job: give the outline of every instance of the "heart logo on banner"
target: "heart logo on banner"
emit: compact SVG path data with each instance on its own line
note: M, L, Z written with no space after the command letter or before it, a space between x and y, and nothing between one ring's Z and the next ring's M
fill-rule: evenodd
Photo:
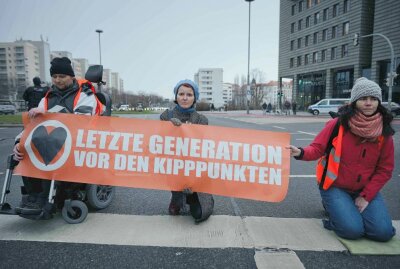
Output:
M54 128L49 134L45 126L38 126L33 133L31 141L38 151L44 162L46 166L51 162L62 148L65 142L67 135L67 133L65 129L61 127Z

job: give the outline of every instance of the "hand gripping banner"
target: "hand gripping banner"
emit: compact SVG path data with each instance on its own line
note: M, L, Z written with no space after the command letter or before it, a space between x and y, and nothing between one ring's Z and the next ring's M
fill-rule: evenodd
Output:
M49 113L30 120L25 112L23 115L24 131L21 141L22 151L25 155L15 171L22 175L38 178L106 185L165 190L180 190L190 187L194 191L234 197L273 202L280 202L285 198L289 183L290 161L289 151L284 148L290 144L290 135L287 133L187 124L177 127L170 122L112 117L102 117L55 113Z

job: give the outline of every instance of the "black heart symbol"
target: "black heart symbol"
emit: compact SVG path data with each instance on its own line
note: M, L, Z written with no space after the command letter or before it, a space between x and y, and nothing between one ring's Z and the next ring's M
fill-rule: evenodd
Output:
M67 132L61 127L55 128L52 132L48 133L46 128L43 126L39 126L33 133L32 138L32 142L45 162L46 166L51 162L64 145L67 136Z

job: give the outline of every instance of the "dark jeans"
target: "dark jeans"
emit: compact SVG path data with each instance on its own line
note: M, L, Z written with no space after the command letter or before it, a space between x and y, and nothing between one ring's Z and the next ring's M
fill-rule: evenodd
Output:
M385 242L389 240L395 235L396 231L392 225L392 221L382 197L379 192L372 201L371 200L365 210L361 214L355 204L355 200L358 196L358 193L350 193L342 189L334 187L330 187L328 190L320 190L322 201L329 215L329 221L324 223L324 227L335 232L340 237L348 239L357 239L364 236L372 240Z
M35 178L22 176L23 181L25 189L28 195L32 195L41 197L42 198L47 198L50 190L51 182L50 180L46 180Z

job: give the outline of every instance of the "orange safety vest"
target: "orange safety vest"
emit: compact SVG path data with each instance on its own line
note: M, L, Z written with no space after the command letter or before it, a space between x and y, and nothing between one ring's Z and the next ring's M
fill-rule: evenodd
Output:
M330 151L328 157L326 154L319 159L316 168L316 173L317 181L319 185L323 190L327 190L334 182L337 178L339 171L340 162L342 151L342 144L344 128L341 124L339 128L338 134L332 141L332 147ZM378 145L379 149L381 149L384 139L382 135L378 137Z
M97 105L96 106L96 110L95 115L101 115L103 111L103 104L100 102L95 94L95 90L94 87L91 82L85 79L77 79L77 80L79 87L78 93L76 95L74 99L73 107L75 108L78 102L80 95L82 91L82 86L85 84L87 84L93 93L95 97ZM47 98L50 91L48 91L45 96L44 103L44 107L47 112L48 109L48 100Z

